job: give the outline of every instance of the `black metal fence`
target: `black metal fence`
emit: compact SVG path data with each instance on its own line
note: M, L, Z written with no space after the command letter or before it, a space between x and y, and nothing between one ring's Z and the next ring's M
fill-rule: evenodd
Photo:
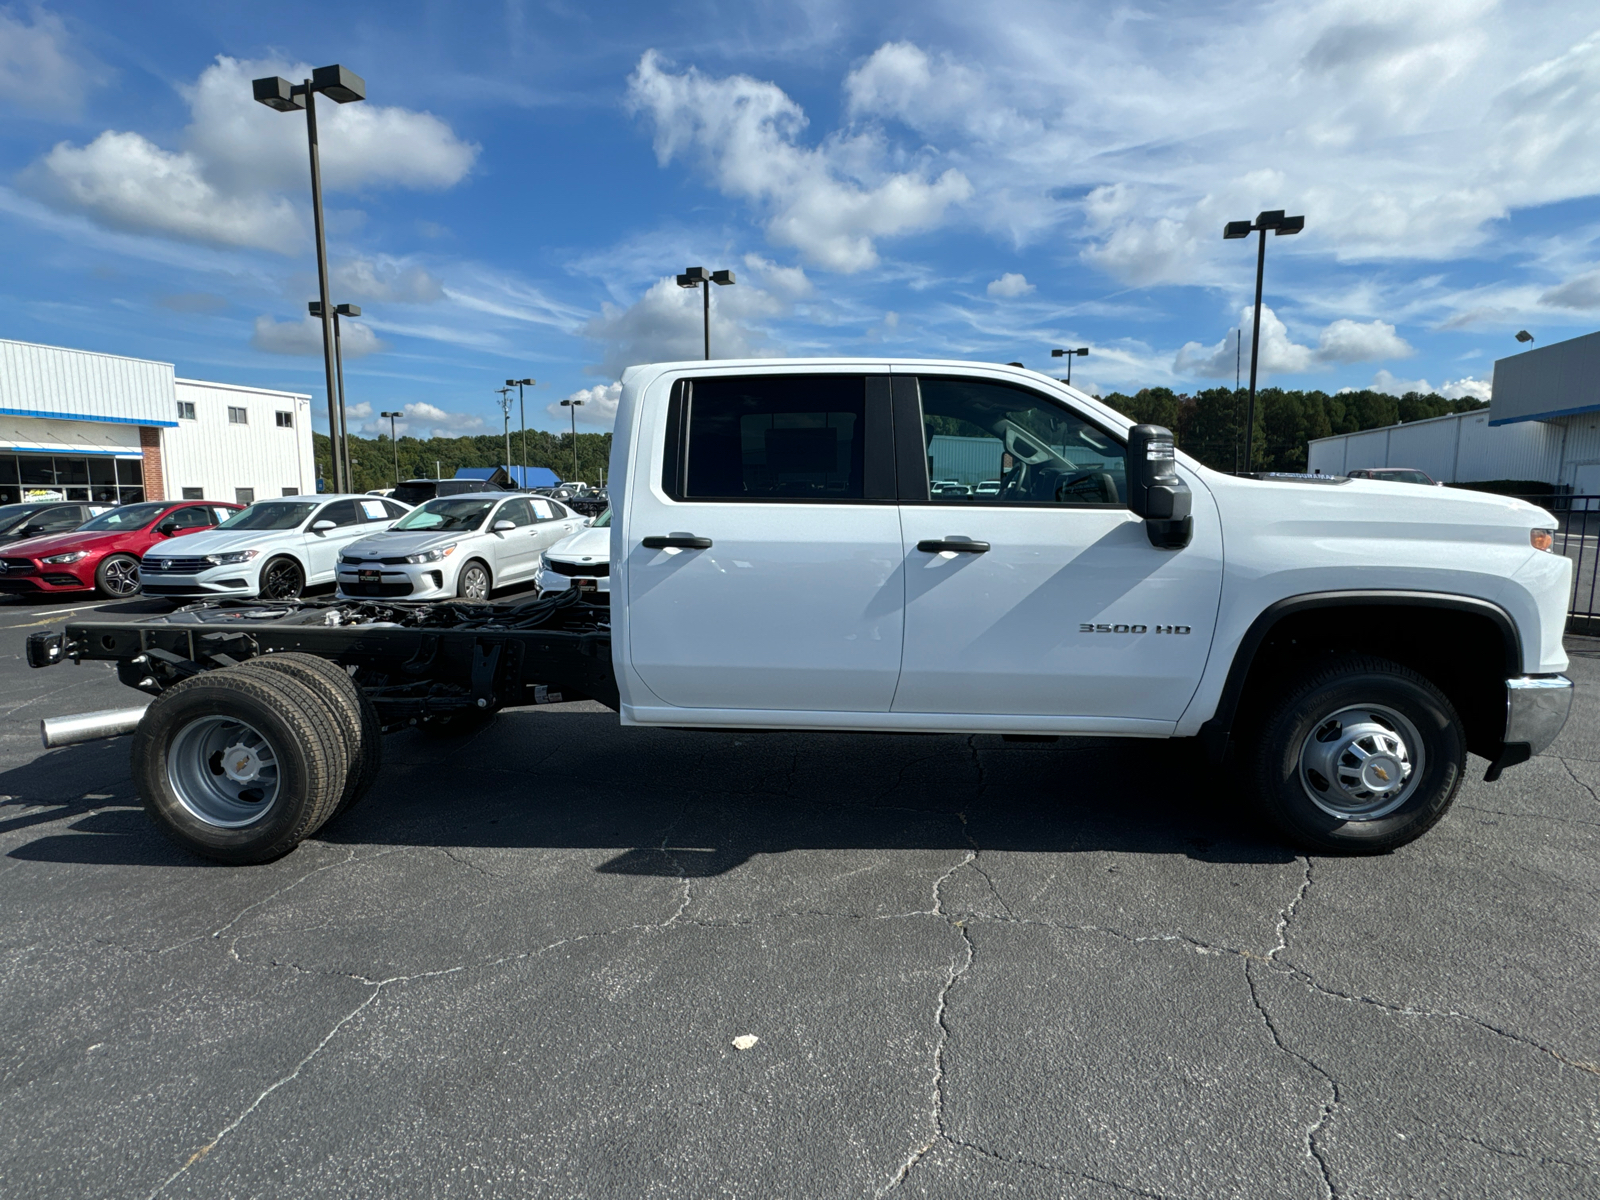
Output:
M1595 604L1600 595L1597 591L1597 566L1600 562L1600 495L1545 494L1518 496L1551 512L1558 520L1554 550L1572 560L1574 565L1573 589L1569 599L1567 632L1600 636L1600 611Z

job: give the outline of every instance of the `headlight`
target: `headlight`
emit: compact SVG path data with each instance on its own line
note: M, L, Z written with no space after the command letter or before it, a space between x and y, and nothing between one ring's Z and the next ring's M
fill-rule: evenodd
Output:
M1530 542L1533 548L1537 550L1549 552L1553 550L1554 536L1554 529L1530 529Z
M538 566L539 571L546 572L550 570L550 561L545 553L541 553L539 557Z
M209 555L203 556L203 561L215 566L240 564L252 560L260 552L253 550L248 550Z
M42 562L48 564L67 564L79 561L87 556L88 551L78 551L42 558Z
M440 561L452 553L456 548L456 544L452 543L445 546L436 548L422 553L407 556L405 561L410 564L419 564Z

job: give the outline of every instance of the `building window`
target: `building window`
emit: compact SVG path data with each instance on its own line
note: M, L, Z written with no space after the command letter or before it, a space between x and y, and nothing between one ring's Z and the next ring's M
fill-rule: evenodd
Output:
M296 496L300 494L300 490L296 487L287 487L282 490L282 496Z
M247 506L254 503L255 497L254 489L250 488L235 488L236 503Z
M293 416L292 412L278 411L275 414L277 427L282 428L293 428Z
M181 489L182 494L181 498L185 500L199 500L204 499L203 488L193 487L185 487Z
M61 501L108 505L143 501L139 460L124 461L102 456L84 457L0 453L0 504Z
M228 416L230 424L248 424L248 413L246 408L231 406L228 409Z
M196 420L195 405L193 401L177 401L178 415L180 420Z

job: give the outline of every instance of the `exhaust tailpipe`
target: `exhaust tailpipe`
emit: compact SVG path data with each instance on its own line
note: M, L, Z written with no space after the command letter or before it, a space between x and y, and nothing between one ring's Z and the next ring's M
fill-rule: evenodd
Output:
M61 717L44 719L40 722L43 745L47 748L54 748L132 733L137 727L145 712L144 707L104 710Z

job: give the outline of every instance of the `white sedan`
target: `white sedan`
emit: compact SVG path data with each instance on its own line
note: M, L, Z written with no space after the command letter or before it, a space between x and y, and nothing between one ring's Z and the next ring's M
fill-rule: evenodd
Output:
M438 498L419 505L385 533L364 538L346 548L338 564L338 595L349 598L401 598L425 600L457 597L473 601L486 601L493 589L531 581L538 568L541 551L585 527L589 522L553 500L523 494L479 492Z
M257 501L208 532L190 535L147 552L140 564L140 581L144 595L181 598L244 597L283 600L299 597L306 587L333 582L338 553L353 540L388 527L409 510L394 500L363 495L323 495L292 496Z
M576 588L580 593L592 593L594 599L609 598L610 533L611 509L607 508L588 528L550 547L542 556L536 582L540 593Z

